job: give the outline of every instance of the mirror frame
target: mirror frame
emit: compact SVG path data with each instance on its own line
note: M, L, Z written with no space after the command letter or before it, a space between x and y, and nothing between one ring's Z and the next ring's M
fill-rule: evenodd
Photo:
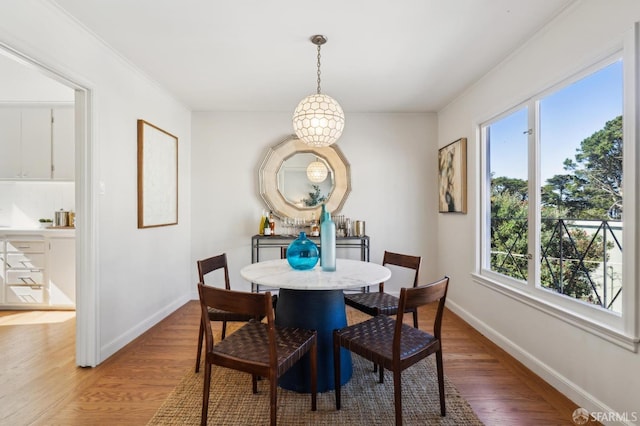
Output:
M284 161L298 153L311 153L325 159L334 172L335 179L334 187L325 204L327 210L333 214L341 210L351 190L350 165L339 148L336 144L325 147L312 147L302 142L294 135L290 135L281 142L269 149L259 169L259 182L260 194L270 210L279 218L288 217L294 218L298 217L308 221L314 213L319 220L320 205L315 208L300 208L287 201L278 189L277 180L278 173Z

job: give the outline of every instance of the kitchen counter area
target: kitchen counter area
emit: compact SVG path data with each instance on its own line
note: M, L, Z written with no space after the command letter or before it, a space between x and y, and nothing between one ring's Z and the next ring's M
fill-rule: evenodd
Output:
M18 227L4 226L0 226L0 236L7 235L41 235L46 236L69 237L75 237L75 227L58 227L36 228Z
M0 66L12 89L3 91L0 99L0 219L0 309L75 309L75 228L68 226L74 224L76 143L74 90L38 71L7 57L0 61ZM61 227L44 228L40 221L48 221L49 226L57 225Z
M75 309L75 228L69 227L34 228L0 227L0 258L2 262L0 269L0 309Z

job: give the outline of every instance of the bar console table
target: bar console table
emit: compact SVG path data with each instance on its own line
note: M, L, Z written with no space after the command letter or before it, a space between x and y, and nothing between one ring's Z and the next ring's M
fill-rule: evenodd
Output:
M265 260L280 258L280 248L288 246L299 235L276 235L272 236L254 235L251 240L252 242L252 255L251 262L256 263ZM364 236L340 237L336 237L336 248L357 249L360 255L359 260L368 262L370 259L370 237L366 235ZM320 247L320 237L312 237L307 234L307 237ZM251 288L253 292L260 291L260 284L251 283ZM265 250L271 250L277 248L277 252L271 253L271 256L266 255Z

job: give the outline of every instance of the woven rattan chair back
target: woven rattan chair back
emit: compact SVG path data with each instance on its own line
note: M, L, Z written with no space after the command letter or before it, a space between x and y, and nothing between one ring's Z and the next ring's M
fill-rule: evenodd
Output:
M365 321L334 331L333 337L334 361L334 373L337 384L340 376L340 348L343 347L393 372L396 426L402 424L401 372L435 352L441 415L446 416L443 362L441 340L441 326L449 280L447 276L428 285L401 289L397 314L395 319L385 315L379 315ZM437 300L438 304L433 326L433 334L411 327L403 322L405 311L436 302ZM335 387L336 409L341 409L341 397L340 386Z
M275 326L272 296L270 292L260 293L249 293L215 288L198 283L202 321L205 331L205 368L201 425L206 425L207 420L212 364L252 374L253 393L257 393L257 377L263 377L269 379L270 399L270 425L275 426L277 417L277 379L306 354L310 353L311 410L316 411L317 379L317 332L310 330ZM217 344L214 340L209 312L212 308L255 318L249 321ZM260 322L259 318L267 318Z
M399 299L392 295L384 292L384 282L378 285L378 292L356 293L351 293L345 294L345 304L369 315L374 316L382 314L385 315L395 315L398 309ZM410 285L415 288L418 282L421 264L421 257L384 251L383 265L391 265L406 269L413 270L413 280ZM412 312L414 319L414 326L418 328L418 314L416 309L410 308L408 312Z
M226 253L222 254L218 255L201 260L197 261L198 272L199 278L199 282L205 283L205 276L210 273L223 268L224 275L224 279L225 289L230 290L230 284L227 261Z
M225 289L230 291L230 284L226 252L225 253L197 261L198 274L200 283L205 283L205 277L209 274L221 270L223 275ZM249 320L253 317L250 316L233 313L218 309L212 308L209 311L209 320L222 322L222 340L226 337L227 322L239 321L244 322ZM202 346L204 337L204 330L202 322L199 329L198 346L196 360L195 373L199 372L201 361Z

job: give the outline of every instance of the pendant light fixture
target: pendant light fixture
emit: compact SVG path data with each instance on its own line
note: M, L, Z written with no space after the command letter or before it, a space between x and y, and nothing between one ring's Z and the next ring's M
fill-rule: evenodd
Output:
M328 171L327 166L323 162L318 159L312 162L307 166L306 173L309 180L314 183L318 183L322 182L326 179L328 175Z
M343 111L340 105L331 97L321 93L321 72L320 70L321 46L327 42L327 38L322 35L315 35L311 37L311 42L317 46L317 93L307 96L301 101L296 108L293 115L293 124L294 130L299 139L308 145L315 147L324 147L335 143L342 133L345 120Z

